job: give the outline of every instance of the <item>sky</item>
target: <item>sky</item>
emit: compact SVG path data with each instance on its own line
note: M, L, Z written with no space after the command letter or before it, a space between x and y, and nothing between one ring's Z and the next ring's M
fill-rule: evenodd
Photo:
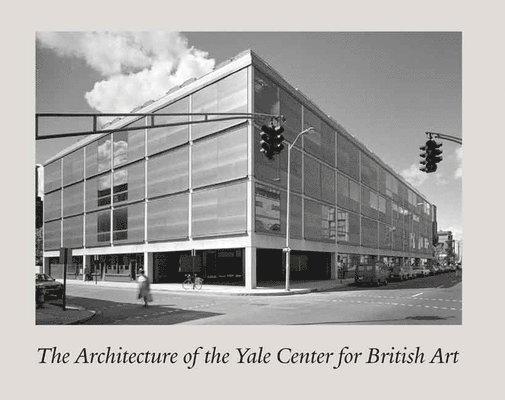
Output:
M457 239L462 239L462 145L443 141L443 159L436 173L426 174L419 171L419 148L426 140L426 130L462 137L461 34L457 32L378 33L301 32L78 32L70 33L38 32L36 44L36 112L127 112L148 100L159 98L168 90L192 77L198 77L212 70L214 66L250 48L323 110L424 194L437 208L439 229L452 230ZM78 139L68 138L36 142L36 163L42 163Z

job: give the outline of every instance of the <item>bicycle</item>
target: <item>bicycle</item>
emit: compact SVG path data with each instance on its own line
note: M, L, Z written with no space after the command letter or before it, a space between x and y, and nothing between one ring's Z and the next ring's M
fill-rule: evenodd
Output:
M191 288L194 290L196 289L198 290L202 289L203 279L195 275L194 274L194 279L190 274L186 274L186 279L182 284L184 290L187 290Z

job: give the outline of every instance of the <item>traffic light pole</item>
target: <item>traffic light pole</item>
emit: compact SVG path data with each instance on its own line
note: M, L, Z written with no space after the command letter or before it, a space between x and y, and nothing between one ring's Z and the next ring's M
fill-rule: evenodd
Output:
M462 145L462 139L454 136L448 135L443 134L435 132L428 132L427 130L426 134L429 135L430 139L433 137L435 138L439 138L439 139L451 141L459 144Z
M293 143L289 144L288 148L287 185L287 191L286 224L286 235L285 248L284 250L286 254L285 259L285 290L290 292L290 253L291 249L289 248L290 230L290 168L291 170L290 160L291 156L290 156L292 148L300 136L313 130L315 128L311 127L304 130L298 134Z

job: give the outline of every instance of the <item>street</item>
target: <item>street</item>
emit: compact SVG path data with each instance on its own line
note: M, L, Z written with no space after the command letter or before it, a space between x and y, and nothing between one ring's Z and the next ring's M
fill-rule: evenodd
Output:
M403 282L390 282L387 286L375 287L357 287L353 285L330 291L298 295L280 296L240 296L205 294L201 292L177 293L153 290L154 301L146 308L137 301L135 288L100 287L77 285L68 285L68 303L97 311L96 315L84 324L97 325L105 324L132 325L167 325L172 324L215 325L320 325L343 324L376 324L380 325L405 324L462 324L462 305L461 274L447 273Z

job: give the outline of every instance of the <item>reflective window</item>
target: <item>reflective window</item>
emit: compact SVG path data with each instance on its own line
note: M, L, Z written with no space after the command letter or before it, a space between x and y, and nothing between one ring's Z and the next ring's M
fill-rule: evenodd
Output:
M359 215L342 210L338 208L337 217L337 241L340 243L345 243L353 245L360 245L360 224Z
M255 228L256 232L281 233L281 191L261 185L256 184L255 195Z
M64 188L63 191L63 216L75 215L84 212L84 203L83 182Z
M310 127L314 128L314 130L304 135L304 146L306 151L334 166L335 164L335 131L326 123L314 113L304 107L304 130Z
M349 180L349 195L350 193L349 209L358 213L360 210L360 184L352 180Z
M192 95L192 113L246 113L248 96L247 89L247 68L235 73L200 90ZM192 125L191 134L193 140L227 128L243 121L240 120L230 120L230 121L199 123ZM203 120L202 117L195 116L192 120ZM208 119L214 119L219 118L219 116L212 116Z
M338 133L337 136L337 166L339 170L345 173L351 177L358 180L359 178L359 150L357 146L353 144L350 140L343 136L342 134Z
M61 180L61 159L59 159L45 166L44 167L44 192L46 193L53 190L62 187Z
M276 84L256 69L254 72L254 109L256 113L261 113L277 115L280 114L280 109L279 90Z
M144 203L138 203L124 207L113 209L113 243L127 243L144 242Z
M386 222L386 199L383 197L379 195L378 196L378 216L380 221Z
M189 189L189 146L186 146L158 155L150 157L147 163L147 189L148 197L158 196L183 191Z
M144 186L145 182L144 179L145 173L144 166L144 162L142 161L114 171L113 178L113 203L115 204L123 202L130 202L142 199L144 198Z
M178 126L150 129L147 133L147 139L148 155L173 148L188 142L189 138L189 125L182 125ZM189 113L189 96L156 111L158 113ZM154 116L154 123L155 125L185 122L189 121L189 116Z
M305 201L305 232L304 234L306 239L329 241L333 241L336 236L336 211L334 207L330 207L307 199Z
M378 222L367 218L362 217L361 220L362 246L377 248L378 244Z
M79 181L84 179L84 149L79 149L64 157L63 158L63 184L66 185Z
M79 216L68 218L63 219L63 247L76 248L83 248L83 216L79 214Z
M111 152L112 148L111 141L111 135L106 135L106 136L86 146L86 176L88 177L110 169L111 167Z
M337 172L337 204L342 207L347 208L349 208L349 196L350 198L349 189L349 179L341 174Z
M378 186L378 164L368 156L362 152L361 157L361 181L373 189L377 190Z
M321 200L321 164L317 160L313 158L308 156L304 156L304 190L305 194L313 197Z
M102 211L91 213L86 214L86 246L108 245L110 243L111 223L111 210Z
M57 218L61 218L61 190L57 190L57 191L44 195L43 207L44 205L44 220L49 220Z
M282 191L265 186L256 184L255 201L255 228L256 232L265 232L285 235L286 231L286 207L287 193ZM302 238L302 200L300 196L291 194L290 199L290 237L297 238Z
M335 204L335 171L329 167L325 165L321 164L321 199L331 204Z
M301 120L302 108L300 103L293 97L282 89L278 89L280 90L280 114L284 116L286 120L283 124L285 130L283 134L288 141L292 143L298 134L302 129L301 124ZM301 140L299 139L295 146L301 146Z
M361 191L361 199L362 203L361 206L361 210L362 214L375 219L379 218L377 213L378 207L378 198L377 194L373 192L366 187L362 186Z
M194 236L201 236L221 234L246 233L246 219L247 189L245 181L239 183L233 184L211 189L198 191L193 193L192 210L192 231Z
M55 220L57 221L48 222L44 223L44 250L53 250L61 248L61 220Z
M114 168L121 165L144 157L145 151L145 130L139 130L137 131L129 131L115 132L113 135L114 142L113 157Z
M386 190L386 171L383 167L379 166L378 167L378 188L377 188L380 193L385 195L387 191Z
M245 126L236 130L208 138L194 143L192 150L192 184L193 188L214 184L247 176L247 127Z
M384 249L391 249L392 243L392 227L388 225L381 223L379 223L379 248Z
M148 228L147 235L147 241L169 240L188 237L188 219L189 211L188 194L178 195L179 196L166 197L150 200L147 204L147 224Z
M93 210L101 207L110 205L111 201L111 172L86 180L86 211Z

